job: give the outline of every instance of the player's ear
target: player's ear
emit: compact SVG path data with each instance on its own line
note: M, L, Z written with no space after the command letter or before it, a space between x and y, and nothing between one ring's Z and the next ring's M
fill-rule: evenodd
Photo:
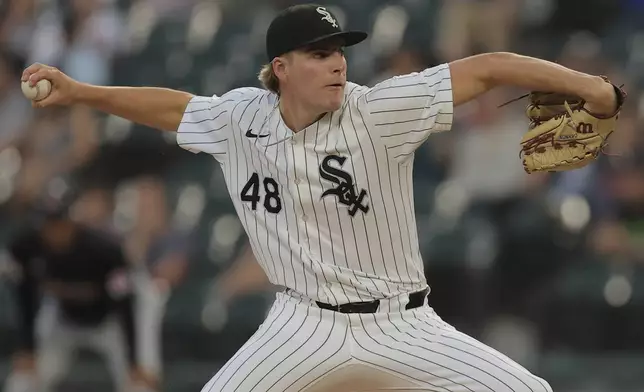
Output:
M281 80L285 79L288 73L288 66L290 59L288 55L283 55L285 56L276 57L272 62L273 71L277 78Z

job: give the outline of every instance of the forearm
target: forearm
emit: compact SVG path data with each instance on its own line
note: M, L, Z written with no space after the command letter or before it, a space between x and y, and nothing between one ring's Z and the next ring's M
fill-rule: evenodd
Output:
M560 93L580 96L587 100L595 100L598 93L605 84L604 80L600 77L579 72L546 60L510 53L501 52L489 55L486 66L488 83L493 87L504 85L514 86L533 91L551 91Z
M76 93L75 102L89 106L97 110L117 116L139 124L166 131L177 131L186 107L193 95L189 93L165 88L143 87L109 87L80 84Z
M607 96L612 95L612 87L600 77L579 72L549 61L539 59L506 52L498 52L472 56L449 63L450 67L454 106L467 102L498 86L512 86L532 91L546 91L579 96L589 102L603 102Z

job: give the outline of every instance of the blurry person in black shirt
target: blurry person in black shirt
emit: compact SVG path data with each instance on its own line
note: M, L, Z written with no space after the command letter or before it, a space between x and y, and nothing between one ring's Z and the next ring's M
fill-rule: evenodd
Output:
M8 245L8 250L19 271L16 282L19 335L18 350L15 356L12 372L5 386L5 392L20 390L43 392L53 391L67 374L76 350L82 348L95 351L105 357L116 391L126 391L146 384L146 378L138 367L134 327L134 302L130 273L122 248L112 237L71 220L68 216L68 203L58 203L43 209L39 220L28 224L14 236Z

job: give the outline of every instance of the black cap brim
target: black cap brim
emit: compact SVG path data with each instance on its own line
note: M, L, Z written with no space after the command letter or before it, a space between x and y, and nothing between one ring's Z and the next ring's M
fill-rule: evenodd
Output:
M336 38L338 38L343 41L342 46L347 47L355 45L365 40L368 36L367 32L357 31L344 31L326 35L304 43L297 48L292 49L295 50L300 49L307 46L319 43Z

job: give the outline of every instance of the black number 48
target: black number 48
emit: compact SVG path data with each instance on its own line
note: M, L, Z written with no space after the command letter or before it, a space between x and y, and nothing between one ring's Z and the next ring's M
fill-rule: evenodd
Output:
M266 176L263 181L264 193L265 193L263 206L264 205L265 210L271 213L278 213L282 210L282 205L279 193L278 183L272 178ZM260 190L260 182L258 173L253 173L253 174L243 188L240 194L241 200L245 202L251 202L251 206L252 210L256 210L257 206L261 199L259 194Z

